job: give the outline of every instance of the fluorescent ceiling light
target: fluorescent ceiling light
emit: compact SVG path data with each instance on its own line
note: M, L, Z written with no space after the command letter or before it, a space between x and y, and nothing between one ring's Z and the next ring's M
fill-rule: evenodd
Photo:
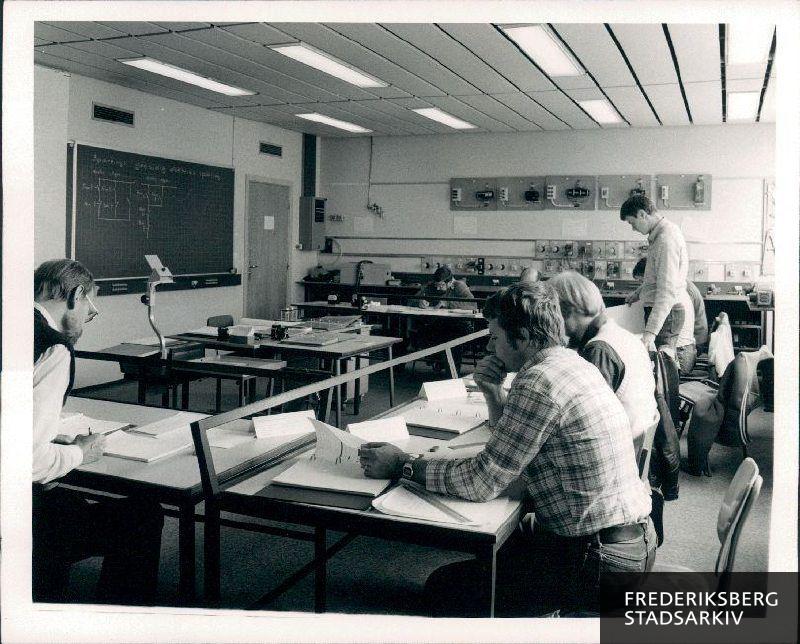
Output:
M361 133L368 133L373 131L355 124L330 117L317 113L307 113L305 114L296 114L297 117L329 125L336 128L352 132Z
M743 23L728 23L726 33L727 57L727 63L732 65L762 63L767 61L775 25L751 22Z
M593 100L578 101L578 103L597 123L606 124L621 123L622 119L618 113L610 103L610 102L604 99L591 99Z
M476 126L453 116L437 108L420 108L411 110L423 116L448 126L455 129L474 129Z
M269 47L281 54L359 87L388 87L387 83L369 75L362 71L327 54L301 43L296 44L276 45Z
M755 120L757 115L760 96L760 92L756 91L754 92L731 92L727 93L727 110L726 115L728 121L737 120Z
M545 25L531 25L515 27L500 27L503 31L551 77L574 76L580 76L585 72L582 68L566 50Z
M118 62L187 83L230 96L246 96L255 95L256 92L228 85L212 79L204 77L182 68L167 64L151 58L144 57L131 59L118 59Z

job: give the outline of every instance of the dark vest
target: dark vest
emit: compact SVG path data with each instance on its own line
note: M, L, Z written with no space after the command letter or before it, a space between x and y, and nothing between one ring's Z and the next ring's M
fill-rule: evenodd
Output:
M75 363L74 348L68 338L63 334L53 329L41 313L36 309L34 309L34 353L33 355L34 363L51 347L57 344L62 344L67 348L70 354L70 369L69 382L64 395L64 401L71 391L74 382L75 368Z

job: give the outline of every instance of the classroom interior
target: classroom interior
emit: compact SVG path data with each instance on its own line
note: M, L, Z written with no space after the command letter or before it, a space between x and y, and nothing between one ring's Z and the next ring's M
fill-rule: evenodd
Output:
M92 148L150 158L231 171L230 203L172 219L163 234L186 244L170 263L169 247L159 257L176 278L155 293L157 328L166 336L204 327L212 316L288 321L297 316L326 313L301 306L311 301L363 305L376 336L414 333L369 317L370 307L407 305L437 267L446 265L469 284L478 299L516 281L523 267L536 267L545 279L565 269L582 271L600 287L608 306L620 305L636 284L630 272L642 252L642 239L618 218L621 199L638 187L654 197L660 212L680 226L688 244L691 278L704 294L710 323L722 311L730 318L735 352L773 348L774 225L776 52L774 26L760 30L754 60L730 59L741 30L728 24L552 24L540 26L545 37L579 67L576 74L549 73L503 26L491 24L105 22L37 21L34 34L34 263L66 256L80 258L86 243L104 243L90 228L109 204L122 237L146 246L159 233L159 201L126 210L121 180L112 198L98 182L95 202L82 203L81 162ZM401 543L363 534L342 546L327 562L327 612L425 615L419 596L428 573L466 555L421 543ZM260 519L261 532L221 525L219 607L282 611L315 611L314 544L282 535L280 520ZM741 446L716 445L709 454L712 477L681 475L680 499L665 504L665 539L657 558L698 570L712 570L719 550L715 514L743 456ZM177 406L178 385L185 387L188 411L206 415L230 411L268 396L268 380L258 378L253 396L243 400L234 381L208 377L153 385L145 393L117 361L78 358L73 397L158 407ZM138 273L113 274L118 255L109 252L98 260L98 317L87 326L77 348L88 353L154 335L143 300L149 270L142 255ZM747 417L747 454L757 462L764 485L739 538L736 571L768 571L773 455L773 415L759 404ZM383 414L389 406L414 400L424 382L448 378L445 360L429 357L395 368L392 383L385 369L340 394L341 426ZM203 605L204 521L196 521L192 599L180 596L183 534L173 510L163 529L158 605ZM380 81L360 88L281 53L279 46L302 43ZM254 93L231 97L120 62L148 57ZM68 602L92 603L100 562L92 558L73 567ZM468 124L457 129L413 111L436 108ZM352 133L298 114L322 114L362 129ZM314 379L286 377L277 391L303 387ZM347 533L336 526L325 534L329 548ZM479 346L461 364L461 376L471 373ZM287 579L296 582L279 595L271 591ZM317 359L313 356L293 365L301 371Z

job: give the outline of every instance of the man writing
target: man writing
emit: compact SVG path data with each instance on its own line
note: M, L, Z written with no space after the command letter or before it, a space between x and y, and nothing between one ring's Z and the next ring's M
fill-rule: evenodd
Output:
M597 369L561 345L564 327L556 293L542 284L516 284L489 297L484 310L490 330L489 354L478 363L474 379L488 401L492 435L483 450L476 457L452 460L415 458L388 444L370 443L361 447L361 461L367 477L405 477L433 491L476 501L488 500L499 495L519 475L525 484L526 501L535 514L534 534L515 533L497 555L499 613L518 616L541 614L549 610L598 611L598 579L615 570L648 571L654 563L656 537L650 519L650 493L638 477L626 412ZM435 615L474 615L474 603L485 601L477 561L453 563L434 572L425 586ZM508 371L518 372L506 398L501 385Z
M416 295L422 299L417 300L418 306L423 308L469 309L473 310L478 309L472 293L464 281L455 279L450 268L443 266L436 269L430 282L421 289ZM438 298L455 298L473 300L467 301L441 300Z
M681 292L685 291L688 271L688 254L685 241L679 227L658 213L652 201L644 195L635 195L625 201L620 208L620 219L630 225L633 230L648 237L647 265L641 287L628 298L628 304L641 299L644 305L646 326L641 341L648 347L654 343L658 349L667 346L674 356L684 316L684 308L680 301Z
M33 601L65 601L70 565L89 556L105 555L97 593L98 602L125 604L153 604L156 589L163 515L159 504L122 499L91 503L79 492L58 486L59 479L78 466L98 460L103 455L104 437L98 435L78 436L71 445L53 443L59 432L61 408L73 386L75 370L74 345L82 334L84 324L94 318L98 313L91 299L93 276L78 262L64 259L43 262L36 270L34 276L33 479Z

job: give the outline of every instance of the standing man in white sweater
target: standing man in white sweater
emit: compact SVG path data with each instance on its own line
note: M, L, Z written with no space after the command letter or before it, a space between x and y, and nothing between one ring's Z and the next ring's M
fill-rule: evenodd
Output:
M658 213L652 201L645 196L635 195L625 201L620 208L620 219L630 225L632 229L648 238L649 246L643 284L626 300L629 304L641 299L644 305L646 326L641 341L648 347L654 344L658 348L667 347L674 357L680 331L685 317L684 307L681 301L681 292L685 291L688 272L688 253L683 235L679 227Z

